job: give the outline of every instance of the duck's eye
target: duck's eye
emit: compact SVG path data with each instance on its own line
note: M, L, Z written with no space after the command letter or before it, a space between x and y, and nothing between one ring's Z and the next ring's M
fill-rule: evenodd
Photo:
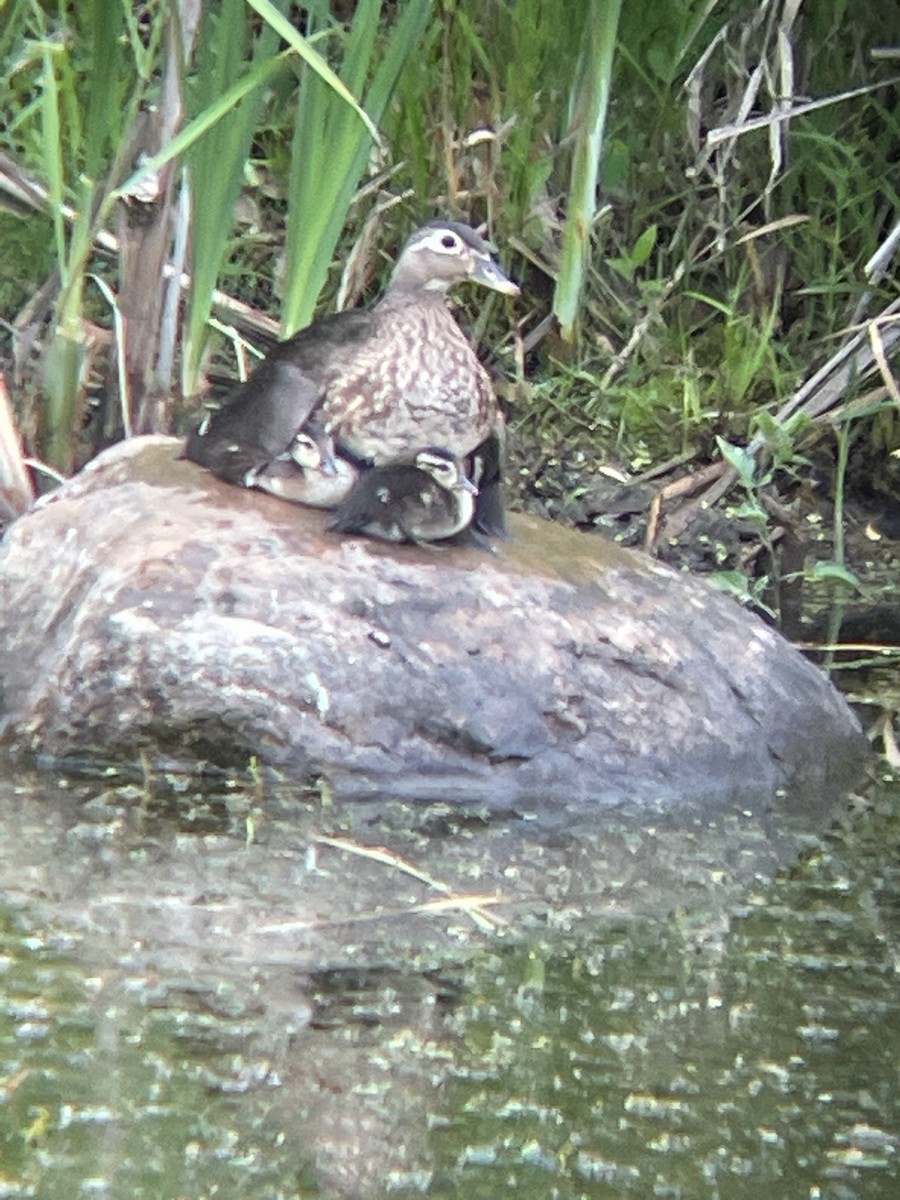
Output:
M451 234L446 234L442 237L441 242L442 246L447 249L457 249L459 244L457 238Z

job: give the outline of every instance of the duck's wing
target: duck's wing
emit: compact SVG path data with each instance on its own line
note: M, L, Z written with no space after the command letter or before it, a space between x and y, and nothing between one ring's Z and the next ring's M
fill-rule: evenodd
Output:
M187 439L185 457L207 468L230 483L242 483L247 473L264 467L289 447L321 398L321 385L299 366L276 355L265 360L245 383L236 389L219 410L211 414Z
M491 537L507 538L503 497L502 480L505 452L503 430L492 434L474 450L467 464L467 474L479 488L472 525L476 531Z
M324 316L276 345L264 361L287 361L309 376L320 379L332 373L340 373L343 360L351 358L367 340L378 337L380 329L379 306L372 309L354 309Z
M378 330L370 310L353 310L324 317L274 347L248 380L229 396L220 409L205 419L187 439L184 455L231 483L242 483L248 471L256 471L287 450L296 435L322 401L331 382L340 375L342 362Z

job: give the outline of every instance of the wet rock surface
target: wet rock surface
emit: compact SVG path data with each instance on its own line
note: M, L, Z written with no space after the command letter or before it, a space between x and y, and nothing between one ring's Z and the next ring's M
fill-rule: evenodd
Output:
M0 546L0 728L7 747L61 759L78 757L244 766L252 756L295 781L318 780L336 795L469 802L501 810L533 809L551 824L597 808L633 804L652 814L688 806L715 811L789 787L817 808L857 773L864 753L858 727L843 701L817 670L772 631L710 588L606 542L526 517L511 518L512 539L489 552L470 548L400 548L324 532L325 514L223 484L178 455L175 439L141 438L108 451L43 507L18 520Z

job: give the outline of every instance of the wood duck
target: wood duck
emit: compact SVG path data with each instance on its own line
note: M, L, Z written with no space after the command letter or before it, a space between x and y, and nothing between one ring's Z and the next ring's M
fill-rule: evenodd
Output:
M242 481L245 486L264 490L282 499L319 508L334 508L343 500L355 482L358 473L354 465L334 453L333 439L310 421L295 437L289 449L261 468L249 470Z
M383 298L370 310L352 310L322 318L275 347L246 383L188 439L185 455L233 483L243 483L248 472L262 469L283 454L312 415L333 438L339 453L360 463L381 466L406 458L424 445L437 445L464 460L486 442L502 445L503 419L488 375L446 304L447 292L467 279L510 296L520 290L499 268L482 239L465 224L434 220L415 231L403 246ZM502 510L494 497L484 508L488 525L502 526ZM495 480L483 475L481 493L497 488L499 472Z
M419 545L451 537L465 529L472 521L478 489L466 476L460 460L447 450L436 448L420 450L410 462L372 468L364 472L330 519L327 528L341 533L360 533L391 542L410 542Z

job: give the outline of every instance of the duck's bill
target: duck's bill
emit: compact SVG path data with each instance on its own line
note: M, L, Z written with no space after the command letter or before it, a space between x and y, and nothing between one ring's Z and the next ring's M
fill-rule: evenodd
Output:
M483 285L506 295L515 296L519 295L520 287L507 277L492 258L477 256L475 260L475 268L472 278Z

